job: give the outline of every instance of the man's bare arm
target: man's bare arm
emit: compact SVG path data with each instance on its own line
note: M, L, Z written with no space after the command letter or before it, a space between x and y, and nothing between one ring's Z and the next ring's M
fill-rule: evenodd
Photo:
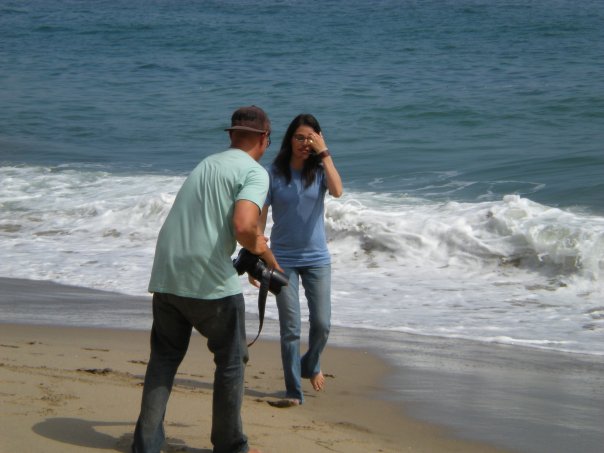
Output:
M256 204L247 200L240 200L236 202L233 217L233 225L236 239L241 245L252 253L261 257L269 267L275 268L279 267L267 243L267 239L259 229L260 210Z

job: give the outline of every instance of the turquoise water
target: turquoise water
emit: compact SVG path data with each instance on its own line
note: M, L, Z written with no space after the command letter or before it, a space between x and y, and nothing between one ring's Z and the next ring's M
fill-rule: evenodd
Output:
M290 119L302 110L312 112L320 119L347 185L356 190L407 193L431 199L475 200L498 199L513 192L545 204L564 207L580 206L603 213L604 148L604 5L599 1L422 1L280 2L258 1L151 2L133 1L80 2L76 1L4 1L0 10L0 84L0 162L15 164L99 164L114 172L187 172L201 157L224 146L226 138L221 131L234 107L253 103L264 107L272 118L276 137L281 135Z

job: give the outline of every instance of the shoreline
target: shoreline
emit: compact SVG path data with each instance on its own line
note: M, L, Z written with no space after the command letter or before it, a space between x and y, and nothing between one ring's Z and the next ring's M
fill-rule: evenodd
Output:
M2 436L0 445L2 451L43 451L48 453L87 450L111 450L128 452L139 407L146 361L148 356L148 332L131 330L18 324L0 324L0 364ZM265 453L288 451L397 452L407 449L416 452L453 451L497 453L506 451L477 442L454 439L441 427L407 418L396 404L375 397L375 393L381 391L379 383L389 372L389 366L379 358L357 350L329 347L324 358L329 362L326 392L314 393L305 382L306 403L300 407L285 409L272 408L267 402L280 397L282 384L278 342L264 341L250 348L250 360L246 372L246 387L243 412L244 427L252 447L259 448ZM211 452L210 436L213 366L202 337L196 334L192 339L190 349L178 372L166 415L167 451Z
M251 447L261 447L264 453L291 451L291 439L308 447L305 451L436 451L548 453L564 453L568 451L598 452L604 440L604 388L602 381L604 366L596 357L512 346L380 331L334 327L323 360L323 371L328 375L326 392L316 394L306 382L307 402L296 409L274 409L266 401L280 396L283 388L276 321L267 319L260 340L250 348L243 417ZM93 386L118 386L128 407L116 412L112 407L92 409L95 418L109 424L120 421L102 443L120 451L138 414L142 377L148 353L149 329L111 328L95 326L56 326L57 319L68 323L107 321L114 322L138 316L151 320L149 299L46 282L0 278L0 370L3 387L10 388L13 382L25 382L28 393L40 395L44 376L59 383L83 381L76 396L83 401L78 410L86 415L102 396L86 396ZM2 411L6 427L0 428L24 443L38 427L66 430L75 423L88 423L88 417L76 418L69 397L56 408L49 404L56 395L34 403L34 398L20 396L20 386L1 392L2 408L32 405L32 414ZM178 374L179 404L197 421L200 404L206 405L213 367L203 341L196 336ZM165 428L188 445L209 447L208 435L208 420L191 423L178 416ZM86 356L87 369L111 371L83 376L75 359ZM246 325L249 339L254 337L258 327L257 316L248 314ZM94 439L100 436L89 425L87 430ZM46 411L54 415L45 421L41 414ZM68 436L61 445L73 443ZM207 452L190 447L186 451ZM71 362L63 351L70 351ZM255 444L257 438L266 444Z

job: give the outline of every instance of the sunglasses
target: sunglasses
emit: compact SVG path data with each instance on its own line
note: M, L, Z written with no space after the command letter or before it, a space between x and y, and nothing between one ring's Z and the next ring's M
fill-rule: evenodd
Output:
M307 137L303 135L297 134L293 136L293 139L297 141L299 143L303 143L307 141L310 143L312 142L312 141L311 137Z

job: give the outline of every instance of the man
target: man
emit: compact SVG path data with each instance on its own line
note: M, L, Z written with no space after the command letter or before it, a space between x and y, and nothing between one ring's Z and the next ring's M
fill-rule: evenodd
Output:
M236 249L236 241L253 253L262 257L270 267L278 267L264 236L258 234L257 226L259 217L269 186L268 174L258 162L270 143L270 121L263 110L255 106L240 108L233 113L229 133L231 144L229 150L207 157L190 174L179 191L158 237L149 289L153 294L153 325L151 333L151 353L145 377L140 414L135 430L132 451L136 453L159 453L165 438L163 423L165 410L177 369L186 353L193 327L206 337L216 365L214 383L211 439L214 453L259 453L249 449L242 427L241 410L244 387L244 368L248 359L244 319L244 301L238 276L230 258Z

